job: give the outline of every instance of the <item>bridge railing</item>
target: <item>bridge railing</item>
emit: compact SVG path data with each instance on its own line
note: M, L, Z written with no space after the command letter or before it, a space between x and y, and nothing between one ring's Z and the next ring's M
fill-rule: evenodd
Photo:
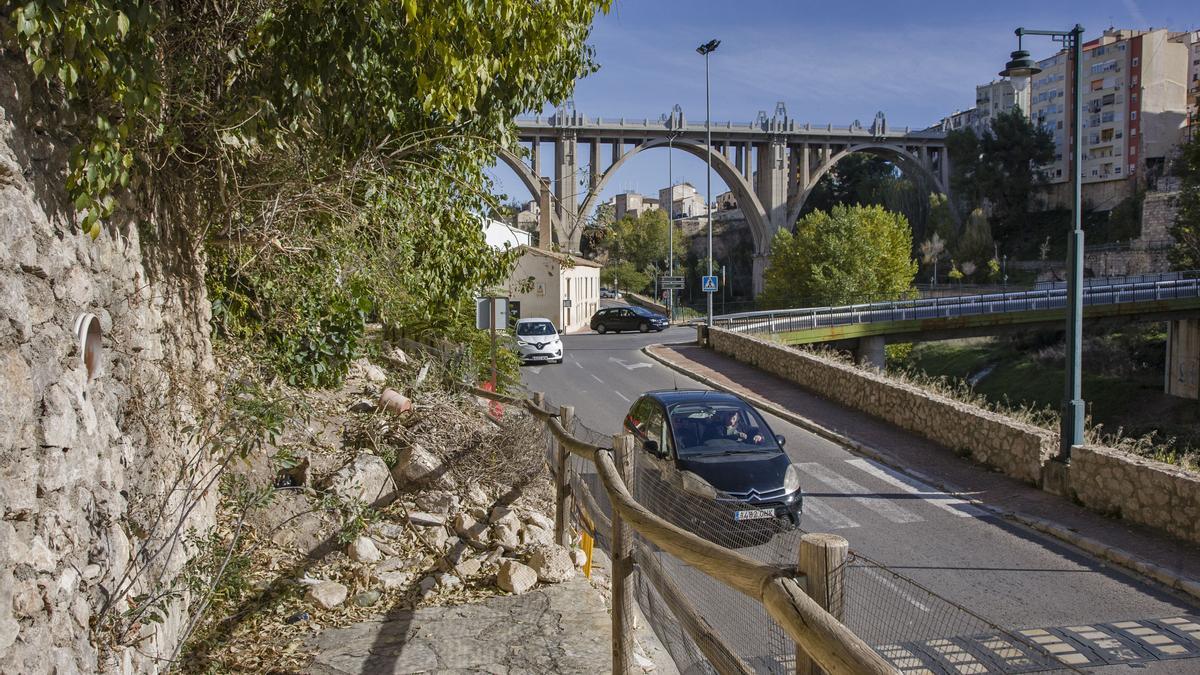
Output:
M747 312L715 317L714 324L743 333L780 333L865 323L904 321L1061 309L1067 306L1067 290L1064 286L1032 290L866 303L832 307L815 307ZM1083 290L1083 305L1088 306L1157 301L1200 297L1200 270L1141 276L1136 280L1121 278L1110 283L1093 279Z

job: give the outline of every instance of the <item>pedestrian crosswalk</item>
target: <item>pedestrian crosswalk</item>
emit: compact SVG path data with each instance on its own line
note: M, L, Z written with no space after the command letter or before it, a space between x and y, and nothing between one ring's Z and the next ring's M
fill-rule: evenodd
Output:
M974 504L872 460L857 458L833 463L805 462L797 463L803 475L802 486L806 494L804 508L805 529L828 531L856 528L882 519L890 523L901 524L917 523L935 517L939 511L957 517L988 517L990 512ZM926 506L938 510L931 512Z

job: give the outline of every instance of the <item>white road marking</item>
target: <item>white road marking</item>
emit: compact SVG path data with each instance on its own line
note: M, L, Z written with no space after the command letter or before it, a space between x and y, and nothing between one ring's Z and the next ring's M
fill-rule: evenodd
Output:
M578 361L574 361L574 364L578 367L582 369L583 367L582 363Z
M527 366L527 369L535 374L540 374L542 367L537 367Z
M918 480L880 464L864 459L850 459L848 463L908 493L922 496L929 503L959 517L977 517L989 515L986 511L966 501L948 494Z
M616 391L612 392L614 393L627 403L631 402L630 400L618 391Z
M888 580L883 574L872 568L866 567L864 569L866 573L876 578L876 580L893 591L921 611L925 612L929 612L929 607L915 599L909 594Z
M626 361L610 356L608 360L619 364L628 370L632 370L640 368L648 368L652 367L652 364L643 362L627 363Z
M805 498L803 505L803 517L811 516L822 522L823 527L831 529L845 529L859 527L858 523L830 507L822 501L812 498Z
M603 384L603 380L602 380L598 377L596 375L589 373L590 376L598 382L602 384Z
M840 492L849 495L863 495L872 494L871 490L840 475L820 464L811 462L798 464L804 473L826 484ZM879 497L864 497L860 496L853 499L892 522L899 523L919 522L924 519L898 505Z

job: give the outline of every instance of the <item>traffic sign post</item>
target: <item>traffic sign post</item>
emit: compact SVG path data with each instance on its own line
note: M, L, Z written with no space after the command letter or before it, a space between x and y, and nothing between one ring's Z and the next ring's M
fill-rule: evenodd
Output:
M718 277L715 275L706 275L702 277L702 290L706 293L714 293L718 292Z

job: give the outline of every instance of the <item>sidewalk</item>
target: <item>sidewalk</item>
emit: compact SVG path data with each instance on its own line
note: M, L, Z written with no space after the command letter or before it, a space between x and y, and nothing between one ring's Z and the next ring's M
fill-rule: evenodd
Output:
M737 393L761 408L846 447L856 453L888 465L967 500L971 500L1007 518L1070 543L1091 554L1134 571L1190 596L1193 602L1200 601L1200 548L1143 528L1102 516L1064 499L965 460L945 448L858 411L851 410L810 393L794 384L717 353L694 345L651 345L644 350L649 356L712 387Z

